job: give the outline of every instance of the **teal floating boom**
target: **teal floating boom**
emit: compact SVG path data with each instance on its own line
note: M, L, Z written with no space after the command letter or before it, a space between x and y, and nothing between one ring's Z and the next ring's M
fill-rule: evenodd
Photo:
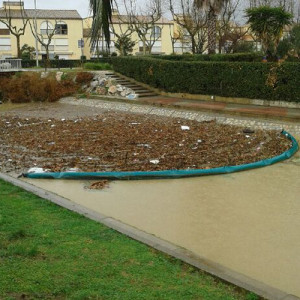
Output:
M292 141L292 147L288 150L277 156L267 159L252 163L234 166L227 166L209 169L199 169L177 170L151 171L136 171L114 172L60 172L38 173L27 173L23 174L24 177L34 179L96 179L129 180L145 179L180 178L198 176L230 173L242 171L257 168L268 166L287 159L294 155L299 150L299 146L295 138L286 131L282 131L282 134Z

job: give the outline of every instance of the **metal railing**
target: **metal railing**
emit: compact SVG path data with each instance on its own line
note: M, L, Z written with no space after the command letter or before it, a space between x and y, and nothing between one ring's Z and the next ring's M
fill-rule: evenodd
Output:
M0 59L0 72L7 72L14 71L18 71L22 69L22 60L20 59Z

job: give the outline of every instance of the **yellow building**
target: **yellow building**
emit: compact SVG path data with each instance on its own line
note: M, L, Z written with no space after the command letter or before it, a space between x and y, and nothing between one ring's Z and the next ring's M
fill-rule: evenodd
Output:
M17 29L23 28L25 20L29 19L25 29L25 34L20 37L20 46L27 44L32 47L36 47L36 42L32 30L35 32L34 20L37 20L36 24L38 35L43 41L47 43L47 33L54 32L49 48L49 55L51 59L57 56L61 59L80 59L82 53L82 49L78 47L78 41L81 41L83 32L83 27L82 18L76 10L44 10L24 9L24 3L19 1L11 2L4 1L3 6L0 10L0 19L7 23L10 19L12 25L17 27ZM0 58L17 57L17 40L15 36L11 34L5 23L0 22ZM38 43L38 50L40 59L46 55L45 47Z
M120 54L115 47L115 43L122 34L130 34L131 40L135 42L132 54L134 55L149 54L168 54L172 53L172 46L171 37L173 37L174 31L174 23L165 18L161 18L155 21L154 26L151 23L150 17L144 16L136 16L136 26L148 31L144 41L138 34L135 26L132 25L132 19L131 21L127 15L119 15L117 11L114 11L112 18L111 40L110 49L110 53L117 52L115 53ZM88 59L103 55L102 54L107 51L107 46L103 37L100 33L99 42L95 45L91 45L90 40L90 31L92 23L92 18L91 17L83 19L84 54Z

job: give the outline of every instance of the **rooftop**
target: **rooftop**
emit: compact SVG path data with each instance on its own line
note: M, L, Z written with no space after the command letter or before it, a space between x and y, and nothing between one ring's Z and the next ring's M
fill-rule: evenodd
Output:
M58 19L56 20L65 19L82 19L80 15L77 10L45 10L37 9L36 11L33 9L24 9L23 11L21 10L10 10L10 16L13 18L21 18L24 16L30 18L34 18L36 13L37 19ZM1 8L0 11L0 18L6 18L6 13L5 9ZM15 2L9 2L11 3L9 4L13 3Z

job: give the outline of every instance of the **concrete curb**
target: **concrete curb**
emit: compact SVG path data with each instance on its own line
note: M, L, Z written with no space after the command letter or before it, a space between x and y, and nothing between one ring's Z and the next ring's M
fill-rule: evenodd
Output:
M37 187L21 180L13 177L6 174L0 173L0 179L10 183L36 195L51 202L89 218L130 237L160 251L172 256L230 283L255 293L267 299L276 300L300 300L300 298L282 291L229 269L223 266L196 255L190 251L173 244L126 224L107 216L101 214L53 193Z

